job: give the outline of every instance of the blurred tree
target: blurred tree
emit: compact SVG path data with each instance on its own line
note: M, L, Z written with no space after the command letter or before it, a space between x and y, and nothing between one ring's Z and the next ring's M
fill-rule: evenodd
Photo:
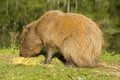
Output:
M114 40L114 38L116 39L114 34L119 33L120 31L120 0L0 0L0 45L1 47L8 46L6 47L10 46L10 39L9 41L10 35L9 36L8 32L17 32L21 33L22 29L23 26L26 25L31 22L39 18L43 15L46 11L53 10L57 9L62 11L65 12L73 12L77 13L82 14L90 18L99 24L101 29L104 31L105 35L106 42L109 42L109 39L113 38L111 43L112 43L117 40ZM111 44L107 43L109 47Z
M70 0L67 0L67 11L69 14L70 10Z

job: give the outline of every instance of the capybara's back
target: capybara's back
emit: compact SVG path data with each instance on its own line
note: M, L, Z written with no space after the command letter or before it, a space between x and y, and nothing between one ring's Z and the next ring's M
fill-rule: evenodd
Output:
M99 60L99 55L100 57L103 41L102 33L98 26L93 21L86 17L82 15L73 13L64 13L54 10L56 11L50 11L48 12L39 19L36 21L37 25L36 27L35 25L35 30L41 41L42 41L42 45L43 45L47 52L46 63L48 63L51 57L54 52L58 51L63 55L67 62L74 65L78 67L93 67L97 65L97 61Z

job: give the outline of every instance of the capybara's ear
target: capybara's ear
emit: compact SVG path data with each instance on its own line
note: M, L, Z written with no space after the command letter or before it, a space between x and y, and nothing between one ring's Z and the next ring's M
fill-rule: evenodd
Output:
M28 27L27 26L23 26L24 33L25 31L27 34L28 30Z

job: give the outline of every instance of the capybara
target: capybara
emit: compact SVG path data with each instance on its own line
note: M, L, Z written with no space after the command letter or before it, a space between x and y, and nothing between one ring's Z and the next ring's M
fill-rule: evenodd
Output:
M60 11L56 10L52 10L54 11L49 11L46 13L39 19L31 23L24 27L24 29L22 33L22 35L20 47L20 56L27 57L31 57L37 55L41 50L43 47L46 51L46 58L44 62L46 64L50 63L51 58L54 53L56 52L60 52L64 57L67 63L74 65L78 67L92 67L96 66L100 56L103 42L103 38L102 33L97 24L90 19L82 15L73 13L64 13Z

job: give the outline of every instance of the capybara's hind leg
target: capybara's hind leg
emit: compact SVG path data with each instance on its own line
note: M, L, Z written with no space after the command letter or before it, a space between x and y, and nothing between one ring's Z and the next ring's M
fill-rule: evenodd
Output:
M65 66L69 67L73 67L75 66L71 63L67 62L66 61Z

